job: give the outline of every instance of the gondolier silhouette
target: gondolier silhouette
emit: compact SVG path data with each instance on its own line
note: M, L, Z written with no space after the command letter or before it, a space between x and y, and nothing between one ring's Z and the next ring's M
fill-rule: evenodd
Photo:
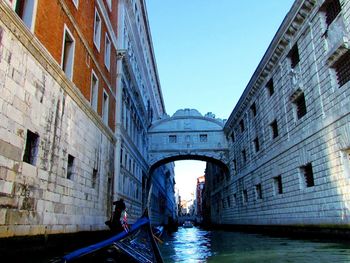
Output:
M124 230L125 228L122 223L123 218L122 220L121 216L124 211L125 213L126 207L123 197L122 199L121 197L118 201L114 201L113 204L115 207L111 220L107 221L106 222L106 223L110 228L113 232L120 232Z

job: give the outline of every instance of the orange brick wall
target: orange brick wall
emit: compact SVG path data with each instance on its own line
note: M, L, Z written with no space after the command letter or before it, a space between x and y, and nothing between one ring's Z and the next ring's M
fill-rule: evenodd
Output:
M109 126L114 132L115 110L115 101L112 92L115 94L116 90L116 51L112 43L111 48L111 52L110 71L108 71L104 63L105 39L105 34L107 30L101 11L99 11L102 21L102 29L100 51L97 50L93 42L93 35L95 8L99 9L94 1L79 1L78 10L71 0L64 0L76 24L83 36L81 39L73 24L58 0L47 0L45 1L38 1L37 12L35 27L35 34L41 42L51 54L57 63L61 66L62 46L64 27L64 23L73 35L75 42L75 50L73 74L73 82L79 89L86 99L90 102L91 88L91 74L93 69L99 79L99 89L98 112L101 117L102 111L102 107L103 89L109 94ZM117 30L117 1L113 1L113 12L110 12L106 5L115 33ZM88 49L92 50L93 60L90 56ZM109 85L104 81L104 77L109 83ZM97 63L97 66L94 62L94 58ZM83 43L87 43L87 48Z

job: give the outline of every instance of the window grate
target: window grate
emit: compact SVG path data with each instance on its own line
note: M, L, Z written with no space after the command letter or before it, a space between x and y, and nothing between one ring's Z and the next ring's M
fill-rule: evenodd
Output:
M342 86L347 83L350 79L350 51L349 51L339 58L339 59L334 65L334 67L336 71L337 79L340 86Z

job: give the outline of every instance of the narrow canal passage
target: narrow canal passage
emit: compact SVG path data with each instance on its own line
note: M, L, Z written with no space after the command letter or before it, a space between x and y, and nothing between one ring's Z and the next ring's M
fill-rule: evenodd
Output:
M164 237L164 242L160 247L165 263L176 262L184 262L188 263L201 262L241 262L245 263L262 262L270 263L293 262L303 263L322 262L326 263L337 262L350 262L350 243L338 242L327 242L303 240L299 240L284 238L271 237L264 235L237 232L215 231L207 231L196 228L181 228L169 237Z

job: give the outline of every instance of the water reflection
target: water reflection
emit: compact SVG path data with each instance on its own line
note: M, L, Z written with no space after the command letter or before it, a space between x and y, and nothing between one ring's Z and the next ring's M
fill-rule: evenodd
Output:
M166 238L163 244L160 248L165 262L245 262L249 263L258 262L278 263L283 262L296 262L300 263L321 262L350 262L350 245L345 243L331 243L300 240L292 240L285 238L277 238L260 235L235 232L213 231L205 231L198 228L179 228L178 232Z

